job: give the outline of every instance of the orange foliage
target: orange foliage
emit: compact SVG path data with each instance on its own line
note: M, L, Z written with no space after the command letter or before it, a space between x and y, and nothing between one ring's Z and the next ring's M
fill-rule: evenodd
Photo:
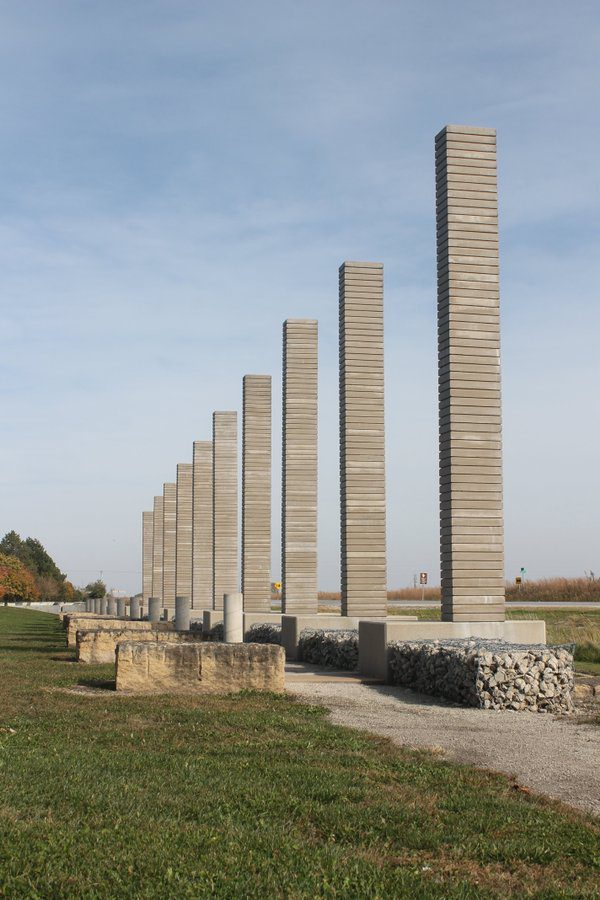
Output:
M0 600L17 600L28 601L37 600L40 595L34 576L16 557L0 554Z

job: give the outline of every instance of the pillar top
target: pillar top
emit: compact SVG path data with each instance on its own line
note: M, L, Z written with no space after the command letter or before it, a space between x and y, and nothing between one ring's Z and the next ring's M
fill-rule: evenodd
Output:
M489 136L496 137L496 129L476 126L464 125L457 125L447 124L437 134L435 139L437 140L443 137L445 133L467 134Z
M304 325L302 324L310 325L314 325L318 324L318 319L298 318L289 318L284 321L284 325Z
M346 260L340 265L339 270L341 271L345 266L352 267L368 268L379 269L383 269L383 262L373 262L350 260Z

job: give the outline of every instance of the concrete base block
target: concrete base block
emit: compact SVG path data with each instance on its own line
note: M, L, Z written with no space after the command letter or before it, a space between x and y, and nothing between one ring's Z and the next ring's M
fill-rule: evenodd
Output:
M261 690L282 693L285 689L285 656L282 648L276 645L244 644L223 644L197 641L192 643L141 642L119 643L116 652L116 691L143 693L227 693L245 690Z
M203 633L207 634L218 624L222 624L224 615L223 610L211 610L203 610Z
M268 624L281 625L282 615L283 614L274 612L244 612L243 619L243 631L245 637L252 625L261 624Z
M451 622L407 620L398 621L396 616L383 620L359 620L359 671L361 675L390 683L390 674L387 645L395 641L431 640L440 640L452 638L467 638L471 637L501 639L512 643L529 644L546 644L546 626L544 621L534 620L508 620L500 622Z
M355 617L347 617L335 614L288 615L284 613L281 617L282 632L281 637L281 644L284 648L287 660L292 661L297 659L298 640L302 629L336 629L343 630L358 629L359 618ZM395 617L405 621L417 621L417 616L408 616L406 617ZM372 621L386 622L384 619L376 619Z

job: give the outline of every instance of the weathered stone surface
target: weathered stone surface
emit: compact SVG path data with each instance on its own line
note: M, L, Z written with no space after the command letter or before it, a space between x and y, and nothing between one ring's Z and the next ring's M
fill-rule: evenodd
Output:
M148 629L150 624L146 621L133 621L127 618L123 619L116 617L110 618L93 614L84 615L70 616L67 626L67 644L69 648L76 648L76 634L78 630L110 630L116 628L126 627L131 630Z
M116 686L118 691L149 693L181 692L186 693L229 693L249 689L282 693L285 688L285 655L283 649L275 645L196 643L127 642L118 644L116 656Z
M498 641L471 640L405 642L390 644L388 650L394 683L428 694L442 697L464 705L490 709L526 710L559 713L573 710L572 696L574 679L572 655L566 647L529 646Z
M125 641L130 642L139 641L160 643L165 641L174 643L198 640L197 635L181 633L153 628L148 622L132 623L128 621L122 628L77 630L76 642L77 662L91 664L111 664L115 662L115 654L117 643ZM145 628L130 628L130 624L139 625L145 625Z

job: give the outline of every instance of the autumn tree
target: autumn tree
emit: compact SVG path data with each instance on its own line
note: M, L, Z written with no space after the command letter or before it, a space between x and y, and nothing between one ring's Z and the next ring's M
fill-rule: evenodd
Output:
M30 601L37 600L40 595L34 576L20 560L14 556L0 553L0 600L7 601Z

